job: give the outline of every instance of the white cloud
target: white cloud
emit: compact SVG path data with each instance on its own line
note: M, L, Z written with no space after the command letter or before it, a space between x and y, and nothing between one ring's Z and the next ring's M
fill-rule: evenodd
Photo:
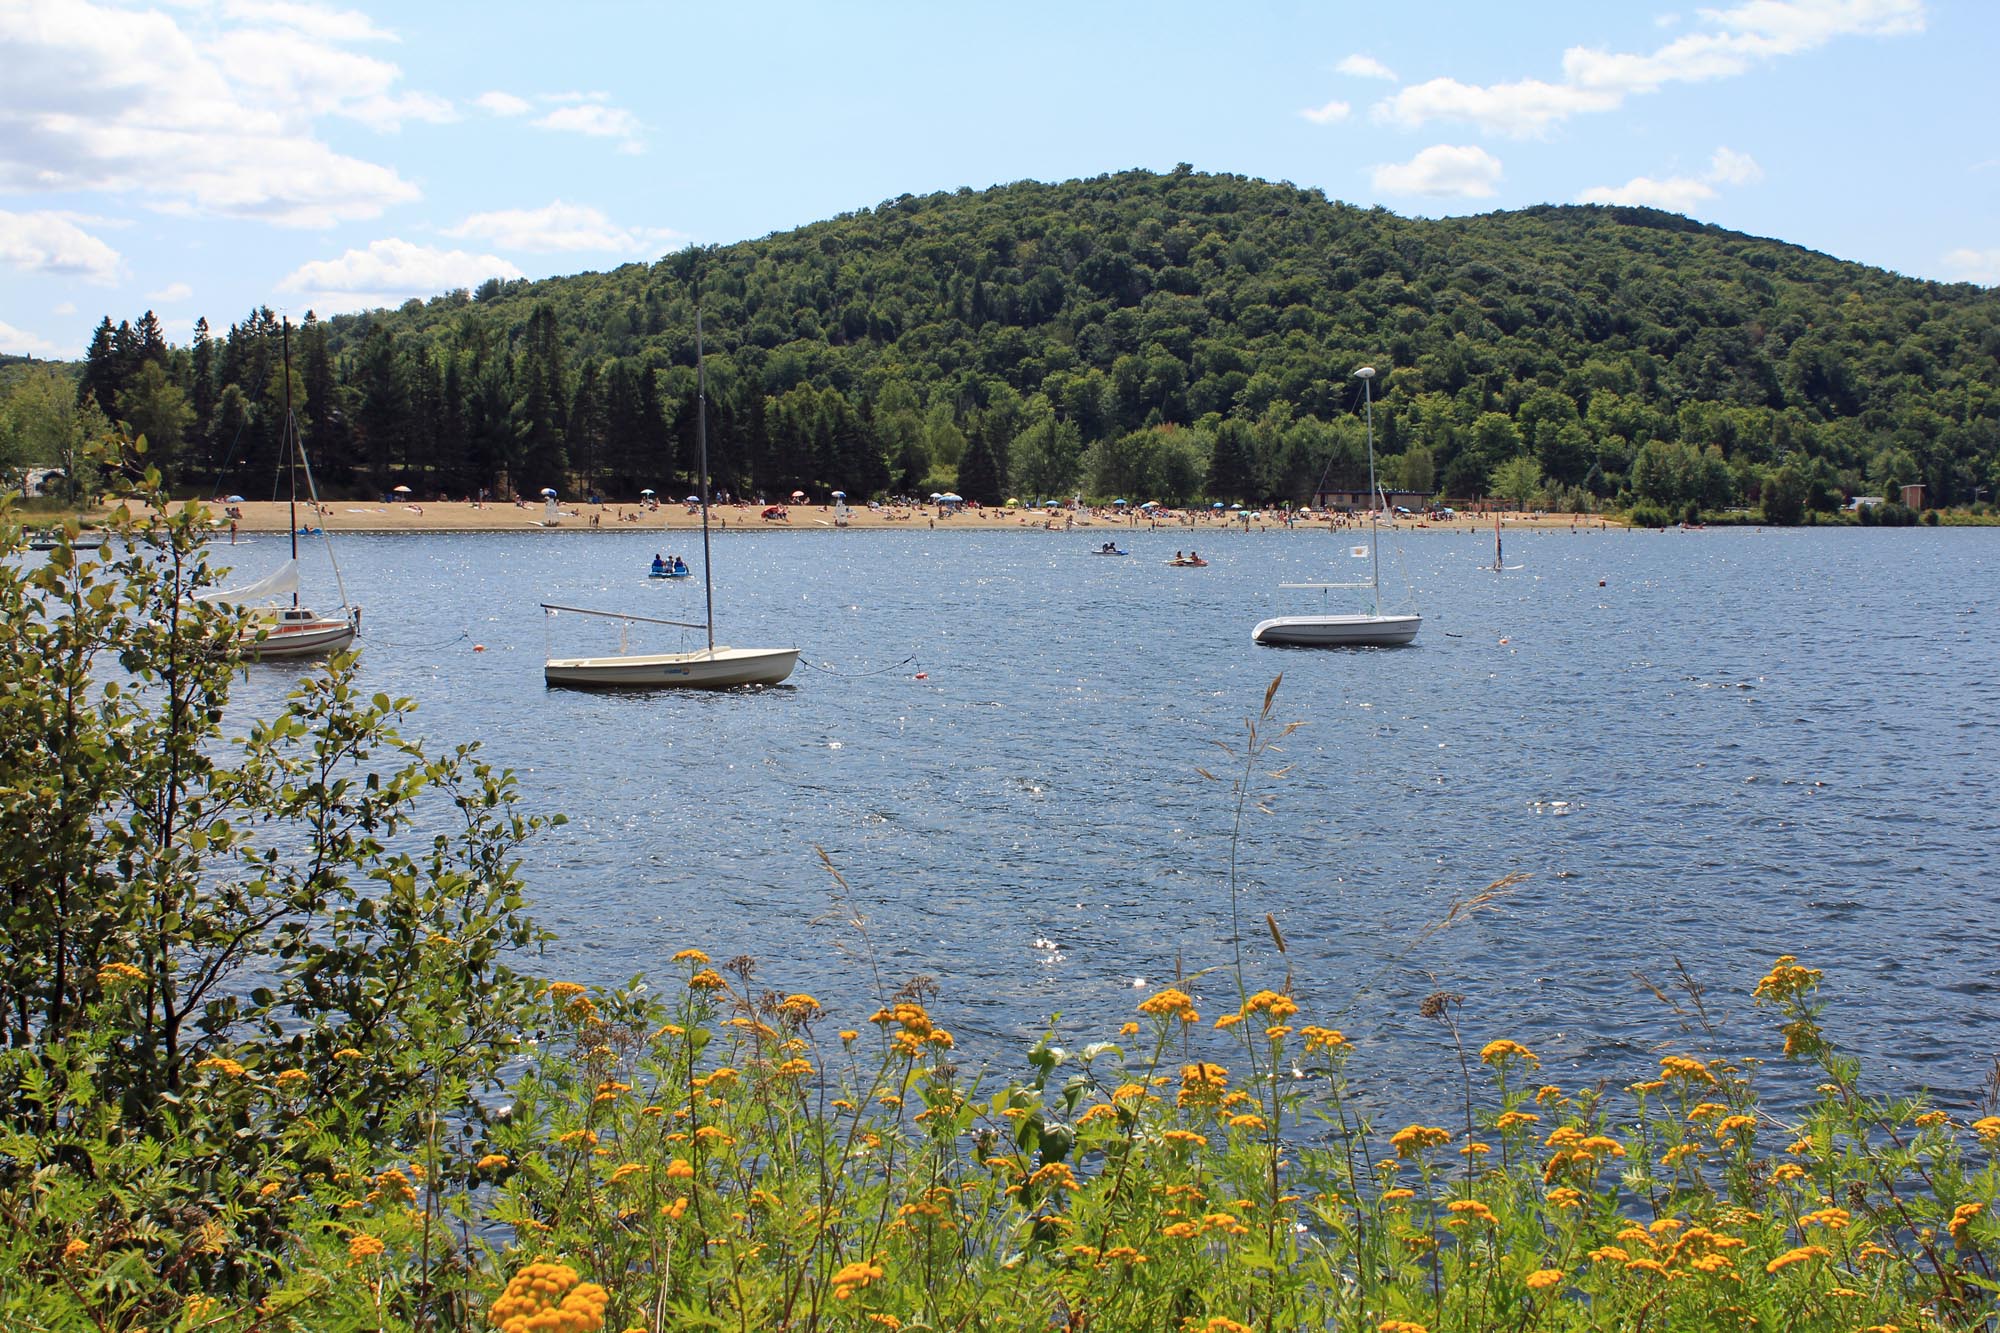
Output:
M1741 185L1760 183L1764 177L1761 166L1749 155L1737 152L1725 146L1717 148L1711 159L1711 168L1707 178L1719 184Z
M0 320L0 353L55 359L66 355L64 349L36 335L13 327Z
M0 262L19 269L76 277L102 286L117 282L123 266L119 252L78 226L73 216L57 212L16 213L0 210Z
M1401 89L1373 108L1377 119L1415 129L1437 120L1465 120L1493 133L1521 137L1538 136L1573 115L1615 110L1630 96L1654 92L1671 83L1694 83L1741 75L1763 62L1815 49L1843 36L1886 37L1921 32L1925 22L1925 0L1747 0L1730 8L1698 11L1709 30L1680 36L1649 53L1615 52L1581 46L1568 48L1561 57L1562 81L1556 84L1534 79L1480 86L1442 77Z
M1457 146L1440 144L1423 149L1408 163L1379 165L1371 169L1374 189L1389 194L1419 194L1480 198L1492 196L1502 175L1502 163L1478 146Z
M315 120L336 115L389 129L409 119L437 120L451 113L441 99L395 90L400 73L394 65L342 49L333 42L380 36L363 16L297 4L230 4L175 13L101 6L86 0L14 0L0 12L0 189L24 192L93 190L142 196L151 207L182 214L250 217L293 226L377 217L386 207L418 198L418 190L389 167L333 151L313 133Z
M475 105L495 115L510 117L522 115L531 109L531 103L522 98L506 92L496 90L485 93L474 99Z
M1346 57L1336 65L1336 72L1353 77L1379 79L1391 82L1397 82L1397 75L1382 62L1369 55L1357 53Z
M1762 169L1750 156L1725 147L1717 147L1712 157L1709 171L1699 177L1682 175L1659 179L1643 176L1635 177L1621 186L1598 186L1581 192L1576 198L1578 203L1654 207L1681 213L1691 213L1696 205L1717 197L1717 186L1755 184L1763 179Z
M64 301L53 307L51 313L61 316L73 315L77 308L73 302Z
M1578 203L1654 207L1678 213L1690 213L1696 204L1713 198L1717 191L1699 178L1680 176L1658 179L1639 175L1619 186L1599 186L1583 191L1577 197Z
M2000 285L2000 248L1979 249L1957 248L1944 255L1943 263L1946 270L1954 279L1989 286Z
M1416 129L1436 120L1469 121L1490 132L1516 137L1533 137L1578 113L1614 110L1620 99L1607 93L1537 80L1482 86L1465 84L1451 78L1439 78L1405 87L1375 106L1373 116L1408 129Z
M443 233L454 238L481 240L504 250L528 252L592 251L628 255L657 255L685 237L667 228L626 228L615 225L599 209L558 200L542 208L531 210L504 210L472 215Z
M192 287L185 283L175 282L157 291L146 293L146 300L172 304L186 301L193 293Z
M1350 113L1351 107L1349 103L1339 100L1332 100L1318 107L1302 109L1299 114L1304 118L1316 124L1331 124L1346 119Z
M377 27L367 15L351 10L332 10L316 5L279 0L226 0L221 8L224 16L249 22L289 27L324 41L344 42L361 41L395 41L394 35Z
M497 256L416 245L395 237L374 242L364 250L350 249L337 259L309 262L285 277L278 285L281 291L302 293L319 312L336 313L398 304L412 297L427 297L461 287L472 287L491 277L513 279L525 276L515 265Z
M430 94L392 92L401 72L392 63L338 48L299 32L276 29L246 29L223 34L209 49L237 92L306 119L335 115L354 119L379 130L397 130L405 119L444 123L458 118L449 102Z
M642 149L640 122L631 112L594 101L561 106L532 122L537 127L556 131L577 133L592 137L617 138L622 140L621 149L630 152Z

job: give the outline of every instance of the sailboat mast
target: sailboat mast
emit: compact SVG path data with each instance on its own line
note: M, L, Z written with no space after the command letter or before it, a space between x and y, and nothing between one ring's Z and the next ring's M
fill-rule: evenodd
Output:
M1363 379L1367 426L1367 443L1369 464L1371 535L1370 547L1371 563L1371 579L1375 616L1381 616L1379 564L1378 497L1372 437L1372 380L1375 374L1374 368L1365 366L1356 370L1355 375Z
M696 309L698 433L699 471L703 551L703 575L706 604L706 626L708 648L712 655L715 647L713 624L713 589L709 523L709 482L705 419L705 364L703 346L701 307L698 300Z
M289 321L287 317L281 320L281 340L283 367L285 414L283 439L290 481L289 496L289 523L291 558L295 566L298 559L297 472L299 444L295 419L293 414L291 368L289 353ZM292 595L292 604L295 609L299 606L299 596L295 580Z

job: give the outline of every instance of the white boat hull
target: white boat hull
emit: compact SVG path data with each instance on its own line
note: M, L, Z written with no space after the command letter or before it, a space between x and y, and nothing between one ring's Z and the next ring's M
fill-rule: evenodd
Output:
M1353 614L1284 616L1264 620L1253 628L1253 640L1261 644L1285 646L1325 647L1398 646L1413 642L1421 625L1421 615L1377 615L1357 613Z
M277 660L334 653L346 649L357 637L358 625L355 619L326 617L310 614L287 613L273 618L258 617L253 622L248 635L264 630L262 638L245 637L245 655L255 660Z
M720 689L751 685L775 685L787 679L796 664L799 649L740 649L721 646L685 653L630 654L604 657L552 658L545 662L545 680L548 685L589 688L669 688Z

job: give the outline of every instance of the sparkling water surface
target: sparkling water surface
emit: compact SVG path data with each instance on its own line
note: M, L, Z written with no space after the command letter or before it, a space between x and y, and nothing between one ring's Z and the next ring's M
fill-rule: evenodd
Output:
M1011 1071L1053 1017L1070 1043L1109 1037L1152 988L1231 960L1230 857L1244 725L1281 672L1267 735L1303 722L1261 765L1236 852L1243 945L1253 987L1292 982L1307 1021L1342 1027L1361 1044L1355 1072L1386 1103L1458 1076L1450 1033L1415 1012L1425 994L1455 992L1469 1043L1506 1035L1531 1045L1562 1082L1645 1077L1659 1049L1773 1056L1774 1033L1747 993L1780 952L1827 970L1828 1035L1864 1057L1871 1081L1970 1108L2000 1045L2000 924L1996 924L2000 530L1578 531L1554 521L1547 531L1508 530L1506 572L1491 571L1492 535L1417 531L1382 540L1386 597L1427 617L1414 647L1350 651L1261 649L1249 629L1267 615L1318 609L1319 593L1278 590L1280 582L1365 578L1352 534L1119 531L1130 558L1091 558L1105 531L730 531L714 537L719 642L803 649L787 687L747 692L598 694L545 689L544 656L613 651L615 624L540 612L544 600L698 621L702 586L644 577L656 550L699 556L698 537L653 531L343 536L338 551L351 596L364 604L364 683L421 703L408 730L440 746L478 738L493 761L518 770L525 806L571 820L528 846L524 867L539 918L560 934L541 970L594 984L669 974L676 949L756 957L758 985L813 992L840 1026L859 1026L883 989L928 974L967 1061ZM1457 897L1514 872L1529 876L1491 907L1422 939ZM241 709L266 710L301 668L267 664L237 694ZM1677 962L1704 985L1709 1036L1683 994L1678 1015L1637 979L1672 991ZM1233 976L1214 970L1191 986L1207 1015L1235 1007ZM246 575L282 559L281 537L233 553ZM695 646L680 630L635 627L634 649ZM1191 543L1213 562L1203 570L1162 564ZM1290 951L1279 957L1262 920L1272 914ZM309 591L329 577L308 558Z

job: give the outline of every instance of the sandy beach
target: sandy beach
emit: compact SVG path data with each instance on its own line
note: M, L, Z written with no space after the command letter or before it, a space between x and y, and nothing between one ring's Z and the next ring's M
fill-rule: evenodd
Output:
M554 533L639 531L686 532L700 529L699 514L680 504L645 508L633 504L563 505L554 526L547 525L542 506L454 501L387 504L327 500L316 509L301 503L299 523L338 532L540 531ZM1088 531L1109 540L1128 533L1151 532L1181 536L1197 547L1202 539L1246 531L1242 515L1227 516L1207 511L1160 511L1156 518L1102 509L1045 513L1020 509L857 508L850 507L845 529L1012 530ZM749 504L716 505L711 518L717 530L839 531L831 505L785 505L783 518L763 518L763 508ZM290 525L287 503L252 501L230 505L207 502L216 527L246 533L285 532ZM1366 516L1286 520L1275 511L1250 515L1249 532L1313 532L1366 530ZM1593 516L1541 515L1508 512L1499 515L1504 528L1547 530L1617 528L1622 525ZM1490 530L1494 514L1461 514L1447 521L1402 518L1384 529Z

